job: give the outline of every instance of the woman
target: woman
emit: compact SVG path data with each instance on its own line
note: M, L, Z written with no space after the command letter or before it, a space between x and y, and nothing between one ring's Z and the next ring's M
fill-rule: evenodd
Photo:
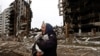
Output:
M53 28L50 24L46 23L47 24L43 23L41 28L42 32L42 36L36 41L35 46L33 46L33 52L35 48L37 51L35 54L37 56L57 56L56 50L57 48L57 40L55 32L54 33ZM36 47L37 47L37 48L36 49ZM34 54L33 53L33 55L34 55Z

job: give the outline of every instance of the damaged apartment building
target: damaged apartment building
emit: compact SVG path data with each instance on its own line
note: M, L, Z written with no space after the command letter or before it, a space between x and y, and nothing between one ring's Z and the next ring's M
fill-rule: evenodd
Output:
M8 29L9 32L4 34L8 34L10 36L15 36L16 37L21 36L25 36L26 35L27 37L31 28L31 21L32 15L32 11L30 7L31 1L30 0L24 1L26 0L15 0L15 1L11 3L9 7L10 9L9 14L10 12L9 18L8 16L9 21L8 24L9 24L7 29Z
M63 22L65 23L63 23L65 27L66 36L69 37L69 34L73 34L78 33L75 35L83 36L85 34L87 36L98 36L96 35L100 36L100 0L59 0L59 5L58 3L59 11L59 15L62 16L63 16Z
M10 33L9 32L8 27L9 29L9 20L10 22L9 18L11 17L9 17L11 9L9 8L5 9L0 15L0 36L3 35Z

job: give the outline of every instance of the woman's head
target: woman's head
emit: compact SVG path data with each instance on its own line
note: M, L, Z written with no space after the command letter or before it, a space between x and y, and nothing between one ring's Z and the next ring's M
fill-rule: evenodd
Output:
M48 23L44 23L43 21L41 28L43 34L49 33L53 32L53 27Z

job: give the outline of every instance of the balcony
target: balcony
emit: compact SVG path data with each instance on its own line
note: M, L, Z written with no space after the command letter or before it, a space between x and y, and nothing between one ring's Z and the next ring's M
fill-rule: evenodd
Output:
M26 23L21 23L21 26L26 25L28 24Z
M63 7L62 0L59 0L58 9L59 7L59 15L62 16L63 14Z
M95 25L96 26L100 26L100 22L97 22L93 23L89 23Z

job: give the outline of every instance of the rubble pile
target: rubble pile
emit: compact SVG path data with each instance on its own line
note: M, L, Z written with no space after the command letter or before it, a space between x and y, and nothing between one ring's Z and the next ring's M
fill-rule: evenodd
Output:
M1 43L0 48L0 56L31 56L31 50L28 49L28 46L24 46L26 45L22 42L8 41L0 41L0 45Z
M16 41L12 41L4 40L0 39L0 56L32 56L31 50L32 51L31 49L34 44L34 37L32 36L28 38L26 37L25 36L21 42ZM67 44L67 42L68 42L66 38L61 38L56 41L58 41L57 52L57 56L99 56L100 54L100 47L99 46L97 47L83 46L79 45L81 46L73 44Z
M56 55L61 56L99 56L100 54L100 48L98 47L99 48L95 47L90 47L84 46L80 46L66 45L58 45L58 50L57 48L58 54Z

